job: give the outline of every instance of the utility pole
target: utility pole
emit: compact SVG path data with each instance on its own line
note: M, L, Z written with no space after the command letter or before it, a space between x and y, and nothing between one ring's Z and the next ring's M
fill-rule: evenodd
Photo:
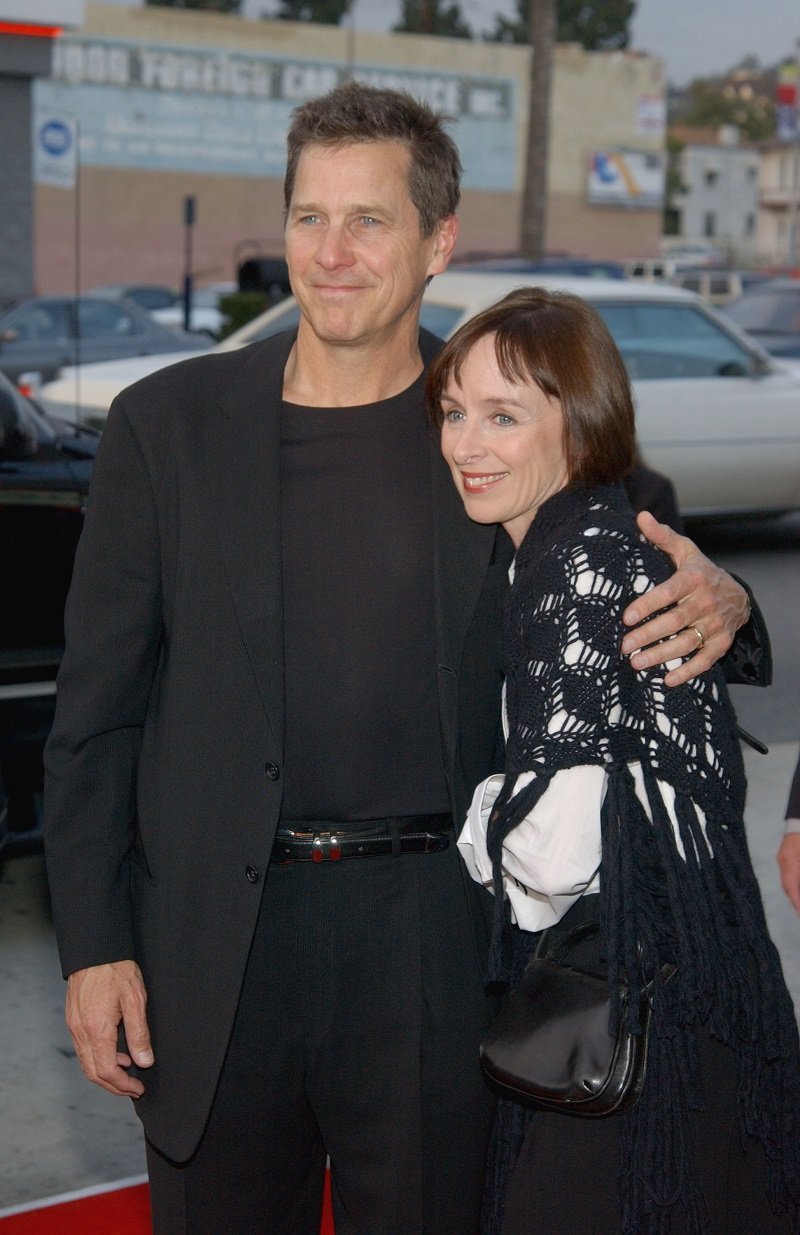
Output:
M547 208L547 178L549 145L551 90L557 27L557 0L530 0L529 25L529 39L531 47L528 130L520 241L520 251L525 256L536 260L544 254Z

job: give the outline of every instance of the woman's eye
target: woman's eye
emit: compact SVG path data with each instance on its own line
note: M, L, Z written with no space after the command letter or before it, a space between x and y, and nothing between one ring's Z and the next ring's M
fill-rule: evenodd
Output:
M463 413L460 409L454 408L443 410L444 421L454 423L463 419Z
M509 426L516 423L513 417L505 413L497 413L494 418L496 423L502 426Z

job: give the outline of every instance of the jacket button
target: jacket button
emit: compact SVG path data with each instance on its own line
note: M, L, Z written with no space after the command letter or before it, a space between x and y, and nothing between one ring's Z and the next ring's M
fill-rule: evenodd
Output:
M273 781L277 781L280 776L280 768L274 763L268 761L265 765L265 772L268 778Z
M258 882L260 877L259 869L254 865L248 863L245 873L248 881L254 884Z

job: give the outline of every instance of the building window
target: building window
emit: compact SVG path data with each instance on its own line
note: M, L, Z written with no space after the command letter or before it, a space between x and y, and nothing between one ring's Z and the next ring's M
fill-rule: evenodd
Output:
M745 216L744 223L744 233L747 238L752 237L755 233L755 229L756 219L754 213L749 213Z
M714 237L716 234L716 224L717 226L716 213L713 211L708 211L704 213L703 233L705 237Z
M705 182L708 187L713 187L717 183L719 176L718 170L714 169L707 169L705 172Z

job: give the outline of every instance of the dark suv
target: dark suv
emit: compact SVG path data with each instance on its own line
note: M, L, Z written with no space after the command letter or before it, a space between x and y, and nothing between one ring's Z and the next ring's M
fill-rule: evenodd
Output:
M39 831L42 770L40 753L52 720L56 673L63 649L63 613L98 437L97 432L46 417L0 373L0 563L3 583L0 604L0 846L7 837L36 837Z

